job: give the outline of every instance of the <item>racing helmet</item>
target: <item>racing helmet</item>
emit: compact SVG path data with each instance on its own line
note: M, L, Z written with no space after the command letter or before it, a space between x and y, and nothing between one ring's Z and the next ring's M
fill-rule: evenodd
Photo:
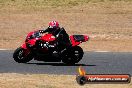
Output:
M49 24L49 28L51 29L55 29L59 28L59 23L56 21L50 21Z

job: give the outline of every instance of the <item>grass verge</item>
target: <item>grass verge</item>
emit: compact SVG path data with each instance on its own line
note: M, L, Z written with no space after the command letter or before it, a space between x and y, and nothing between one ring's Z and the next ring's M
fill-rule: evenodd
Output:
M55 75L39 74L29 74L23 75L25 74L9 73L2 73L4 74L0 74L0 87L3 88L132 88L132 84L131 83L129 84L87 84L83 86L81 86L77 84L75 78L77 77L74 75Z

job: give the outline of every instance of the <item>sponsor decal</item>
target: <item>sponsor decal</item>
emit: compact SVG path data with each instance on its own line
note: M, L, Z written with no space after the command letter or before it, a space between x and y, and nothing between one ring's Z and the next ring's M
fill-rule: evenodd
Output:
M78 69L79 75L77 75L76 80L78 84L83 85L87 83L87 84L90 83L119 83L117 84L122 83L130 83L131 79L131 76L128 74L86 74L85 70L80 66Z

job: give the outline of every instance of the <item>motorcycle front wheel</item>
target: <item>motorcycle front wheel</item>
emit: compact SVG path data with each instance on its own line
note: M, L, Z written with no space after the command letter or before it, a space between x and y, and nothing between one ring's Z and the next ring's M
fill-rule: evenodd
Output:
M33 59L32 54L31 56L30 52L26 52L28 51L20 47L18 48L14 51L13 56L14 60L19 63L26 63Z
M68 64L74 64L79 62L82 58L84 53L82 48L80 46L77 46L73 47L63 52L62 57L62 62Z

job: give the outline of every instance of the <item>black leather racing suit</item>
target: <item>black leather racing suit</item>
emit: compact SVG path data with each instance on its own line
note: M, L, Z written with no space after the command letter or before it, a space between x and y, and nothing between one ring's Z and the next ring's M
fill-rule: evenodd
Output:
M71 43L69 39L69 35L68 35L63 27L61 29L60 27L56 29L52 29L48 28L44 30L39 30L40 33L46 33L47 32L53 35L57 38L58 42L58 46L59 50L61 50L70 46L71 44Z

